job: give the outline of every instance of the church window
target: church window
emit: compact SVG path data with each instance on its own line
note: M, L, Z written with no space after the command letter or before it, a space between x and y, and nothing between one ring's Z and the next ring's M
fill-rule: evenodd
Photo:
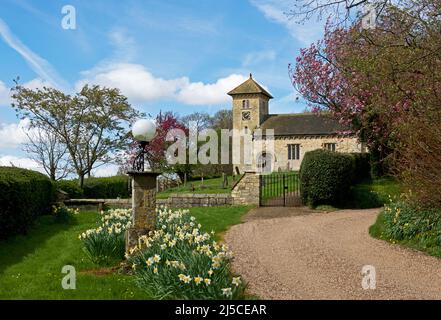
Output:
M243 99L242 104L243 109L249 109L250 107L249 100L244 100Z
M300 144L288 144L288 160L299 160L300 158Z
M324 148L330 151L336 151L336 143L324 143Z

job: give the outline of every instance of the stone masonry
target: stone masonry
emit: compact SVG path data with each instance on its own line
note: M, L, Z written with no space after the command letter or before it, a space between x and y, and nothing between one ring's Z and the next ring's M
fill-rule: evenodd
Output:
M235 186L233 187L231 195L233 199L233 205L254 205L258 206L260 201L259 202L260 190L260 176L256 172L250 171L249 172L245 172L241 179L237 182Z

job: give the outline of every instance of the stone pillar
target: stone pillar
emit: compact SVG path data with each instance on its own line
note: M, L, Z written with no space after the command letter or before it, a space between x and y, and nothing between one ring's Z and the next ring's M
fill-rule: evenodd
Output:
M155 229L156 219L156 179L159 173L151 172L139 172L131 171L127 173L132 177L132 227L126 231L126 251L138 244L138 239L140 236L148 234L149 231Z
M260 175L253 171L249 171L244 173L240 180L235 184L232 190L231 194L233 201L233 205L254 205L258 206L260 203Z

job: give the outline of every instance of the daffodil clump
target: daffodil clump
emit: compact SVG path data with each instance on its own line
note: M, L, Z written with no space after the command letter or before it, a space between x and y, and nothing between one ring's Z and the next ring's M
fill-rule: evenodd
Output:
M75 215L79 214L79 208L75 209L69 208L64 205L53 205L52 208L52 214L56 222L61 223L67 223L71 221Z
M99 264L109 264L113 262L122 260L124 258L125 248L125 230L131 226L131 209L113 209L105 212L101 211L98 228L90 229L79 235L79 239L83 242L85 252L94 263Z
M393 242L396 240L408 240L415 239L421 242L425 246L441 245L441 215L439 210L423 208L413 205L406 198L392 199L390 198L383 211L385 226L382 236L388 240Z
M146 236L140 238L137 246L132 248L126 253L126 257L131 265L139 285L151 296L158 299L238 299L243 298L245 285L240 277L232 277L230 270L230 262L232 255L225 244L220 244L213 240L213 233L209 234L201 230L201 225L197 223L195 218L190 215L188 210L181 210L173 211L161 206L157 211L157 229Z

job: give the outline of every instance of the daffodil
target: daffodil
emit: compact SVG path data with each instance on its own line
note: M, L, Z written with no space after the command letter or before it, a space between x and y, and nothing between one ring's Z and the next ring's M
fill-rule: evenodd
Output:
M228 297L232 295L232 289L230 288L222 288L224 289L220 289L222 290L222 294Z
M194 283L195 281L196 285L199 285L203 280L203 278L202 278L198 276L194 278Z
M240 277L233 277L232 282L232 284L236 286L237 288L242 282Z

